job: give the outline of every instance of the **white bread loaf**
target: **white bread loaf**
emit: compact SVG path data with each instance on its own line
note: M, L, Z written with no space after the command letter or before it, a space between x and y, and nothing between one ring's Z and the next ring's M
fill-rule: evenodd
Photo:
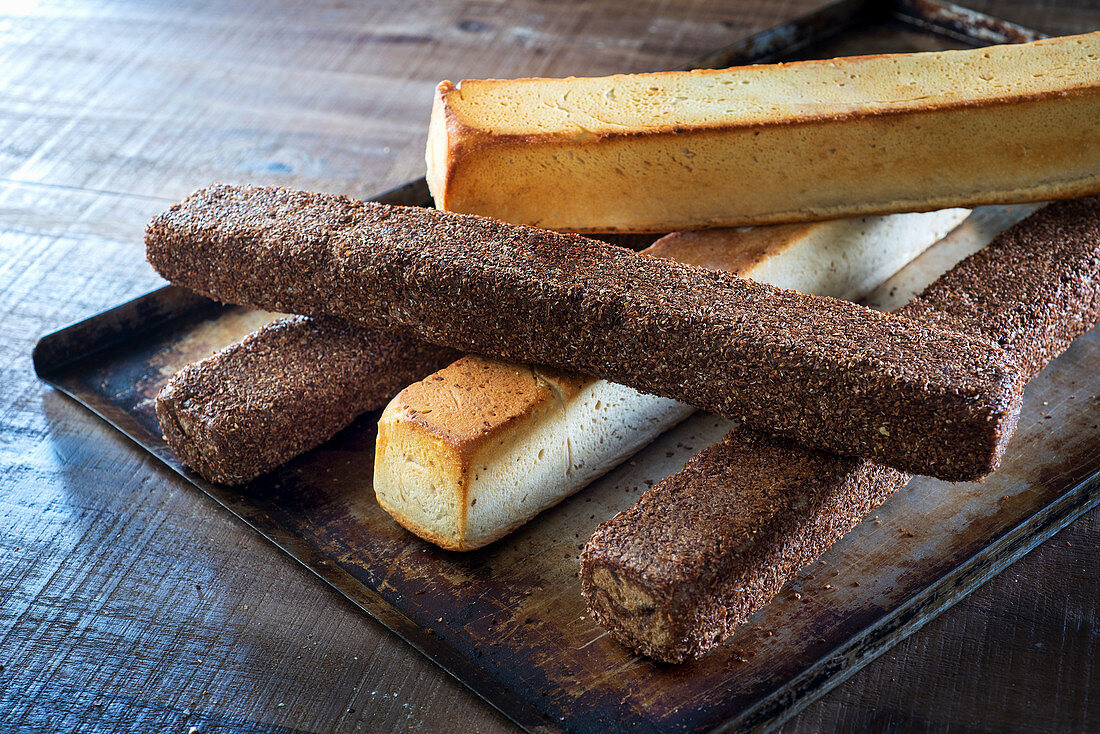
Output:
M427 149L427 179L438 208L564 231L591 232L659 232L735 225L820 220L861 215L1073 197L1100 191L1100 32L1092 34L968 50L870 56L713 70L559 79L473 80L440 83L432 114Z
M500 538L546 508L554 505L610 470L695 410L690 406L665 398L643 394L619 384L470 356L403 390L384 410L378 428L374 483L378 502L402 525L421 537L449 550L473 550ZM922 214L904 214L816 223L673 234L659 240L647 253L825 295L856 301L961 222L968 211L958 209Z

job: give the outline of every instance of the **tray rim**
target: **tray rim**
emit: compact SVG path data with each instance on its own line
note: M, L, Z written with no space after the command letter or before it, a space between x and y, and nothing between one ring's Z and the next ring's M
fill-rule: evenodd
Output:
M1067 489L1060 497L1010 528L927 587L830 652L775 691L733 717L705 731L765 731L777 727L928 623L1091 509L1100 505L1100 469ZM245 514L230 498L231 490L220 490L183 467L165 444L147 445L110 412L83 401L56 376L39 378L91 411L289 556L337 592L525 730L533 732L553 731L534 707L514 704L516 699L489 695L506 691L464 657L438 655L440 651L452 652L449 647L425 644L435 636L335 563L295 536L284 533L275 523L261 523L253 513ZM475 677L489 690L473 686ZM365 604L357 595L365 596L371 601Z
M135 435L136 422L122 409L96 405L82 399L63 380L74 367L118 346L123 339L185 316L228 307L168 284L42 335L33 347L32 360L37 378L91 411L217 503L523 729L530 731L559 731L573 728L543 716L537 707L514 696L477 666L445 645L429 644L436 636L299 537L284 532L274 521L266 522L241 509L249 504L232 500L233 490L212 485L185 468L163 441L150 445ZM959 601L1092 508L1100 504L1100 473L1099 469L1065 490L1053 501L994 538L988 545L830 652L775 691L725 720L707 724L709 731L760 731L777 727ZM1036 31L942 0L891 0L882 4L869 0L838 0L818 10L751 35L678 68L687 69L746 63L763 63L840 34L859 21L890 17L930 33L977 44L1031 41L1047 37ZM77 356L53 361L56 343L102 321L115 322L112 338ZM135 331L122 328L118 318L149 302L159 306L166 298L182 304L179 311L162 311ZM387 190L370 200L385 203L406 203L412 196L428 194L424 177ZM977 35L959 29L967 27L978 28Z

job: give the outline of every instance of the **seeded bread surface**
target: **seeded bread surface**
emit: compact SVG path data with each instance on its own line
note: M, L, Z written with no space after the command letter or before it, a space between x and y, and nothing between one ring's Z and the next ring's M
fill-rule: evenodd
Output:
M172 377L156 398L156 410L165 438L186 465L211 482L234 485L246 482L331 438L364 412L381 408L410 381L423 377L457 357L456 352L395 333L368 329L342 320L296 316L277 320L206 359L187 365Z
M148 260L167 279L222 301L293 313L338 316L381 328L401 329L426 341L515 362L541 364L612 380L645 392L673 398L817 448L872 458L899 468L957 481L979 477L995 469L1018 415L1023 380L999 348L984 341L836 300L784 290L724 273L645 256L590 239L433 210L358 202L342 197L281 189L217 185L201 190L152 221L146 236Z
M740 428L692 458L683 469L646 492L635 505L598 527L581 555L582 591L590 611L617 641L655 659L674 663L703 656L722 638L770 601L798 570L814 560L911 478L908 474L870 462L809 449L784 440ZM985 249L963 260L901 310L908 316L933 321L1000 343L1033 376L1100 319L1100 197L1051 204L1000 235Z
M1100 197L1095 196L1052 203L1001 234L993 243L954 267L899 312L907 317L977 336L1003 347L1028 380L1065 349L1074 338L1093 327L1100 304Z

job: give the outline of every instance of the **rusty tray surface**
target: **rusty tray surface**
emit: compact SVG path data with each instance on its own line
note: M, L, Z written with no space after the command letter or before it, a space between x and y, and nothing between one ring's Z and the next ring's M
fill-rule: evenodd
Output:
M729 426L723 419L697 413L601 480L492 546L466 554L443 551L406 533L375 503L371 484L376 413L366 415L325 445L240 489L211 485L185 469L162 441L152 402L175 370L222 347L273 318L272 314L219 305L170 285L42 338L33 355L39 377L93 410L311 570L526 729L542 731L687 731L766 728L783 721L1100 501L1100 330L1083 336L1028 387L1019 427L1001 468L983 483L952 484L918 477L784 589L782 593L706 659L678 666L659 665L619 647L588 617L579 593L578 554L597 524L630 505L650 485L679 469L692 453L719 439ZM1039 35L950 5L902 1L883 9L847 0L800 20L765 32L705 58L699 66L941 48L1031 40ZM891 309L1034 207L979 208L962 226L871 295L869 304ZM378 197L390 203L430 205L422 179Z

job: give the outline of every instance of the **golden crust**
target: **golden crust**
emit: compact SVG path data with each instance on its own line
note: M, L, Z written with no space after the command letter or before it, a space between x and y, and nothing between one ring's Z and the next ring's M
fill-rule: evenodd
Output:
M859 56L715 69L653 72L593 77L494 79L443 82L438 89L451 118L465 130L490 134L499 140L573 140L736 127L756 128L762 125L781 125L852 119L909 111L922 112L1026 101L1094 89L1100 77L1095 61L1100 53L1100 32L973 49ZM516 102L534 103L535 107L521 108Z
M676 260L710 269L723 270L740 275L747 274L766 259L776 257L811 232L815 225L810 222L752 228L742 232L732 233L724 229L673 232L661 238L643 252L648 255ZM736 243L736 247L731 247L731 243Z
M479 80L440 84L431 126L427 176L437 207L568 232L648 232L799 221L1071 197L1100 192L1100 63L1100 33L1025 44L964 51L863 57L697 72L668 72L587 79ZM602 97L624 86L631 92L610 102Z
M526 418L539 406L558 395L566 400L579 392L588 379L547 368L534 368L491 359L470 354L403 390L394 402L401 406L409 420L417 422L427 432L437 436L448 445L465 456L471 455L511 425Z

